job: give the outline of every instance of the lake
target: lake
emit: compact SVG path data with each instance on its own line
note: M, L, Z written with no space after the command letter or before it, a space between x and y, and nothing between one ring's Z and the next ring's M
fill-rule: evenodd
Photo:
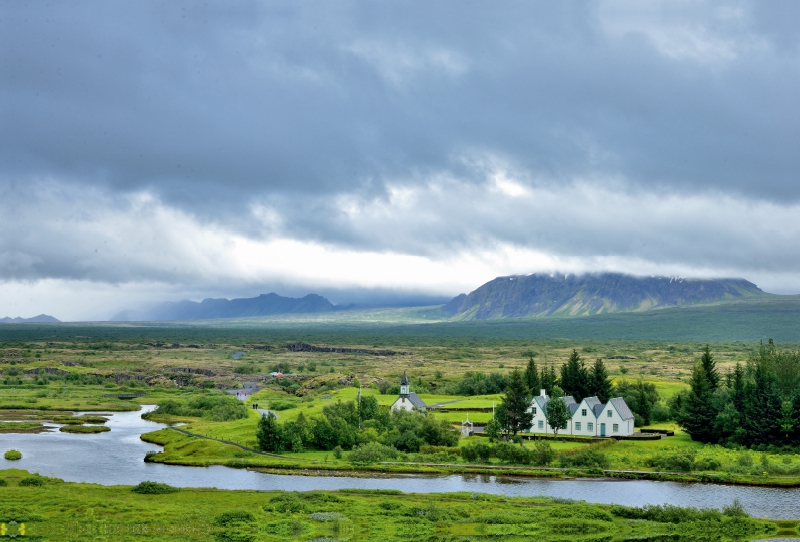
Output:
M157 481L180 487L215 487L221 489L292 490L298 491L352 488L373 489L395 489L407 492L480 492L513 496L552 496L586 500L592 502L640 506L647 504L668 504L699 507L721 507L738 498L752 516L782 519L800 518L800 489L786 489L666 482L595 479L566 480L536 479L519 477L462 475L436 476L397 476L374 478L339 476L274 475L220 466L204 467L171 466L143 462L146 452L160 447L140 441L140 435L166 426L141 419L141 412L114 413L107 424L111 432L87 435L56 432L35 434L0 434L0 449L18 448L24 456L19 462L2 459L1 468L18 468L75 482L90 482L107 485L121 484L134 485L146 480Z

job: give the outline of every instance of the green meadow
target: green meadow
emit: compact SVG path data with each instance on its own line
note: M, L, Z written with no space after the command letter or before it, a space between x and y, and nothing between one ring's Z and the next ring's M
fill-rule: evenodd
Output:
M721 511L671 507L630 508L547 498L513 498L475 493L417 494L394 491L347 490L303 493L272 491L229 491L210 489L178 489L160 484L142 484L135 487L72 483L31 474L21 470L0 470L0 535L23 539L119 541L150 540L209 540L249 542L363 540L399 541L414 540L441 541L472 540L608 541L641 540L710 541L749 540L777 534L797 536L797 522L777 522L750 518L734 505Z

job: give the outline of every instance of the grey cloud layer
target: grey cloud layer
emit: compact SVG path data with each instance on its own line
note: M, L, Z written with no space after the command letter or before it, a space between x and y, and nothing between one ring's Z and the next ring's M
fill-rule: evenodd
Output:
M507 243L566 257L618 257L697 268L784 273L798 268L793 213L800 198L800 106L800 5L794 2L511 2L489 6L479 2L429 2L416 5L366 2L46 3L5 2L0 24L0 180L5 237L0 242L0 278L20 280L50 277L115 282L146 280L200 284L219 281L225 241L213 238L206 247L185 230L201 227L263 239L281 235L359 249L439 256ZM499 171L526 191L516 198L492 188Z

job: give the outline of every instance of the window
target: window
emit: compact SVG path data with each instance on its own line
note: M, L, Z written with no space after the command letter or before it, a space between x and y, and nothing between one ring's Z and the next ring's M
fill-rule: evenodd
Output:
M613 424L612 426L612 430L613 432L617 432L619 431L619 427L618 424Z
M581 422L575 422L575 429L576 431L580 431L581 429Z
M532 407L532 413L535 417L537 414L537 409L536 407Z
M539 429L543 429L544 427L544 422L541 420L539 420L538 423L538 427Z
M612 417L612 410L608 410L607 413L607 417Z
M582 416L587 416L587 409L582 409Z
M592 422L588 422L587 425L587 429L588 431L592 431L594 430Z

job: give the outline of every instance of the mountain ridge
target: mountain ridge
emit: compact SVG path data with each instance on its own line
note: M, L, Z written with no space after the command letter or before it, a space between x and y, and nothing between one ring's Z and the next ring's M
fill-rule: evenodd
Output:
M620 273L554 274L533 273L533 274L498 277L484 284L469 294L460 294L441 308L456 320L483 320L508 318L586 316L605 313L640 312L661 308L691 306L749 297L770 296L745 279L704 279L658 276L652 277L639 277Z
M313 313L335 311L336 307L327 299L316 294L309 294L301 298L284 297L274 293L270 293L251 298L207 298L199 302L185 300L177 302L166 302L141 310L123 310L112 316L111 321L172 321L267 316L279 314Z
M12 318L8 317L0 318L0 323L60 323L61 321L54 317L49 315L41 314L30 318L24 318L20 317Z

